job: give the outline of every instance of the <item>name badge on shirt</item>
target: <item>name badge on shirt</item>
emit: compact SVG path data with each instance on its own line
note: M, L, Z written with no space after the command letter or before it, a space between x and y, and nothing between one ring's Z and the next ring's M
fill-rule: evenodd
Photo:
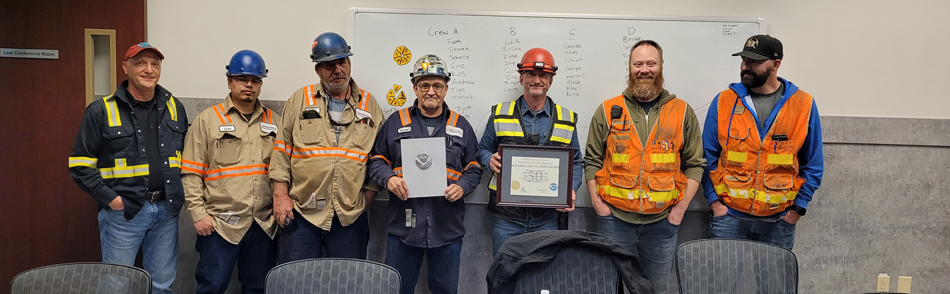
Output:
M372 114L367 111L358 108L356 109L355 110L356 116L356 120L362 120L368 118L372 118Z
M448 135L455 136L460 138L464 137L463 136L464 131L461 128L447 125L446 128L446 134Z
M411 127L406 126L408 127L403 127L398 129L397 132L398 133L406 133L411 131Z
M221 125L223 126L219 126L219 131L222 132L232 132L236 130L235 126L231 125Z
M261 122L260 125L261 131L265 133L275 133L276 135L277 129L278 129L276 124L273 124Z

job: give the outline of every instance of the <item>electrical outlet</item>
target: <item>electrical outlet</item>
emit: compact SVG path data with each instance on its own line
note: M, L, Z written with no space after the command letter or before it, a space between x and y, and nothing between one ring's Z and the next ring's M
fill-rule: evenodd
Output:
M890 278L887 274L881 273L878 277L877 281L876 288L878 292L889 292L889 284Z

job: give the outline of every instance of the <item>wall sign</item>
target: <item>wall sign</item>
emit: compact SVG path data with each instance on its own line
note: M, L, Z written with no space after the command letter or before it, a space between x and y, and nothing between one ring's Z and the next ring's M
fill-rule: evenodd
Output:
M59 50L43 49L28 49L6 48L0 48L0 57L15 58L24 58L47 59L59 59Z

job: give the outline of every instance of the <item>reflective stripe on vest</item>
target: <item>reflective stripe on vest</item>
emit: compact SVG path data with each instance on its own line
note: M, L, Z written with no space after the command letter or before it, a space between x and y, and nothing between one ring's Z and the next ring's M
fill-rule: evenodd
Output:
M291 155L294 158L328 157L337 157L359 161L366 161L368 154L348 149L336 147L304 148L299 148L293 147Z
M182 164L180 168L183 170L193 172L203 176L206 174L209 167L209 165L193 161L182 159Z
M496 134L496 136L502 137L506 136L511 137L524 137L523 130L519 120L514 115L517 100L500 103L494 107L494 117L493 122Z
M315 106L317 103L317 99L314 97L317 93L317 84L313 84L308 86L304 87L305 91L305 100L308 106ZM368 110L368 101L369 99L368 94L370 93L360 88L360 103L358 104L358 108L364 110Z
M783 212L792 205L804 180L799 174L799 167L797 155L807 135L813 100L809 94L799 90L789 97L779 110L765 136L760 136L755 118L743 102L743 97L738 97L733 90L726 90L720 93L717 107L719 115L717 119L720 145L722 149L716 168L710 171L710 179L717 195L727 206L738 211L756 216L768 216Z
M116 99L112 94L103 98L107 114L108 122L109 127L114 127L121 126L121 117L117 108Z
M644 146L634 125L623 96L617 96L604 102L603 106L609 130L606 142L606 150L602 168L596 174L597 194L605 201L618 209L645 214L654 214L662 212L677 203L682 199L686 184L686 175L682 172L680 153L684 144L683 130L687 103L675 98L661 105L658 117ZM621 118L613 120L610 116L610 109L617 105L623 110Z
M176 151L176 156L167 158L169 159L168 164L170 168L180 168L181 166L181 151Z
M398 111L400 119L402 126L407 126L411 124L411 116L408 108L404 108ZM449 117L446 122L446 125L456 127L459 117L459 116L456 112L449 110Z
M124 158L115 159L115 167L109 168L103 168L99 169L100 174L103 179L121 178L125 178L139 176L149 176L149 171L148 164L144 164L132 166L127 166L126 159Z
M497 137L524 137L523 129L520 121L515 114L517 110L516 104L521 99L498 104L493 107L493 124ZM566 145L570 145L575 130L576 118L576 114L568 109L552 102L556 115L553 120L551 134L549 141ZM495 179L498 175L493 172L493 176L488 185L488 189L495 190L497 188Z

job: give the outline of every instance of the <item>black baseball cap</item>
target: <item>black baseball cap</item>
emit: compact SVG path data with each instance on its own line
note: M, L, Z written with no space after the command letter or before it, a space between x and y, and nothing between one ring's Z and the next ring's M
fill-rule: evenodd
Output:
M778 59L783 59L783 44L777 39L768 35L756 35L747 39L744 45L743 50L731 56L740 56L750 58L755 60Z

